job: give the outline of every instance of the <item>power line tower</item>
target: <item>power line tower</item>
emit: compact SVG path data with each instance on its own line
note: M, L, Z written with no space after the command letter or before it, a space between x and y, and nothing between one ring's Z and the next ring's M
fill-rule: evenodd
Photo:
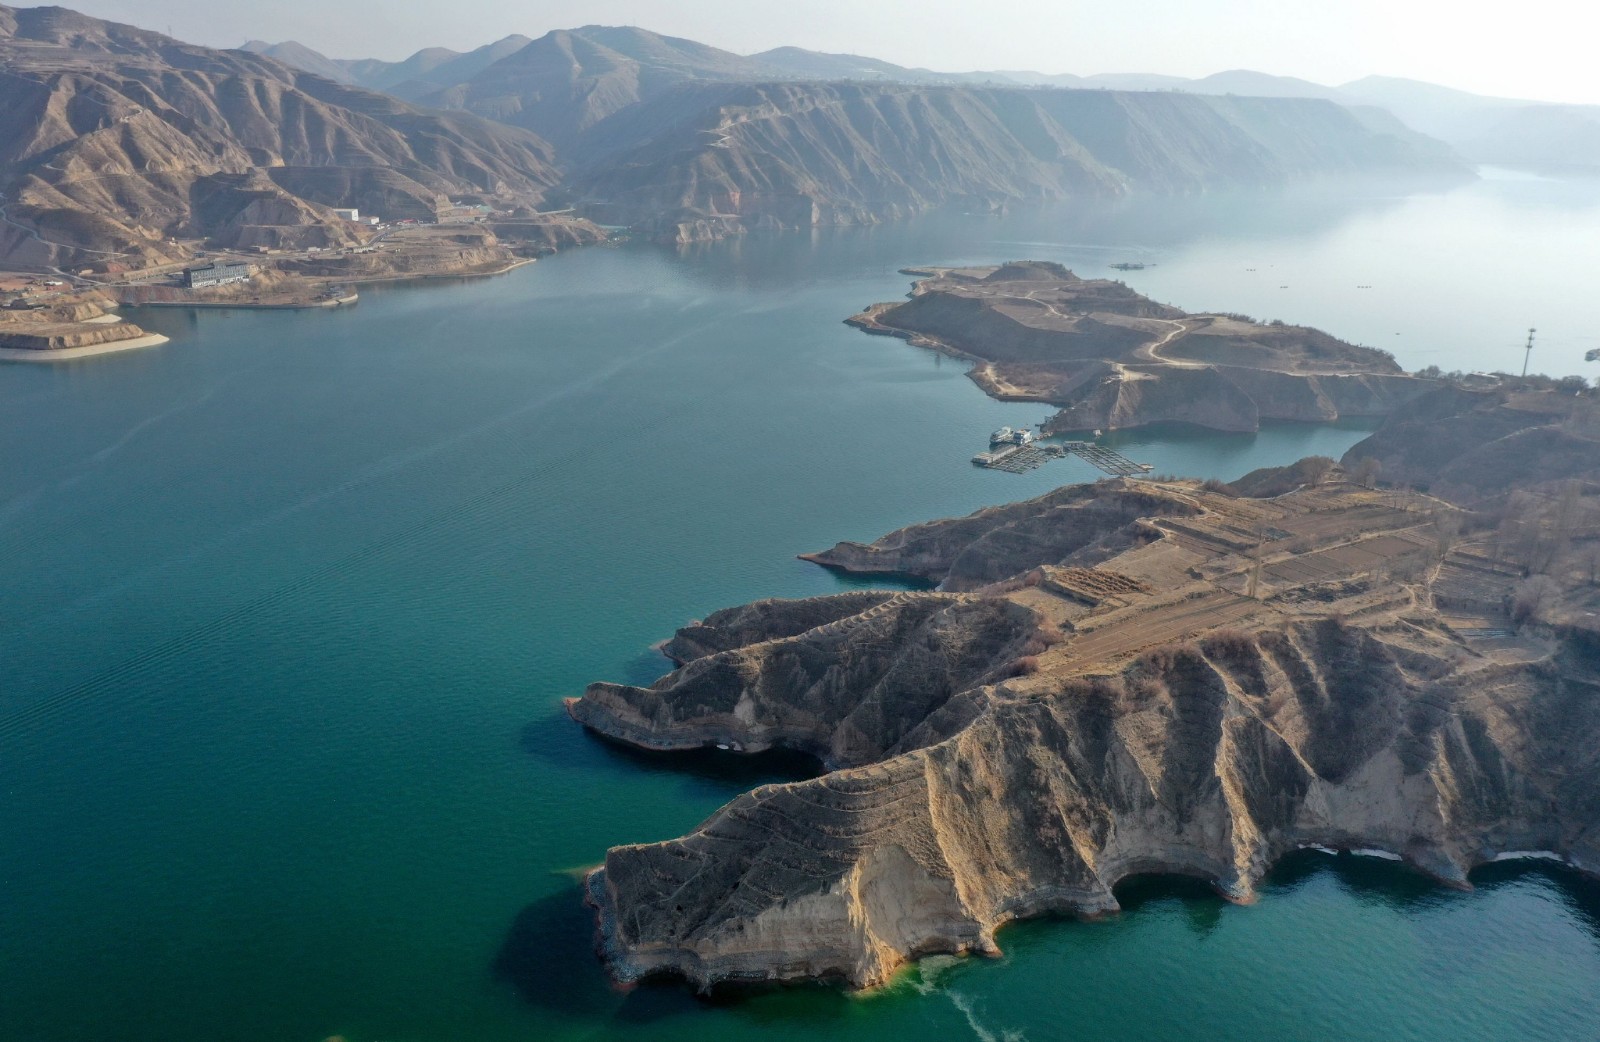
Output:
M1531 360L1531 353L1534 347L1534 342L1536 329L1530 328L1528 332L1528 337L1526 345L1526 351L1524 368L1522 374L1524 378L1527 376L1529 367Z

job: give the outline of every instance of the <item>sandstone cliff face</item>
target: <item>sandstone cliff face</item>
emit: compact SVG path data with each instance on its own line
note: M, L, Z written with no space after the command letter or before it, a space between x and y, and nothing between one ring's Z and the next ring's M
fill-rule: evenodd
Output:
M717 612L706 619L679 630L675 636L662 646L663 653L680 665L720 652L729 651L766 640L795 636L844 618L857 615L877 607L896 595L886 591L857 591L803 601L766 600Z
M134 323L116 322L91 325L76 324L16 323L0 324L0 347L44 352L93 346L131 340L145 336L145 331Z
M1071 681L1045 691L984 690L982 713L957 734L877 764L755 792L737 800L683 840L612 850L589 889L604 918L613 969L627 980L666 970L698 983L832 976L862 987L882 982L907 958L934 952L994 951L996 927L1012 919L1049 912L1096 914L1116 910L1115 882L1134 873L1164 872L1198 876L1243 900L1275 859L1306 844L1391 850L1443 877L1463 882L1467 868L1506 850L1552 850L1590 869L1600 868L1600 799L1592 780L1600 725L1600 660L1594 647L1569 646L1546 665L1456 674L1447 663L1388 644L1388 635L1325 622L1224 637L1150 654L1115 675Z
M751 753L778 747L813 754L832 767L877 761L917 735L931 720L960 719L964 711L951 700L988 679L1002 679L1036 636L1040 620L1028 609L1006 601L927 594L891 596L862 609L863 598L848 595L788 605L769 604L759 613L765 626L758 641L693 658L683 668L650 688L597 684L570 707L574 718L592 729L643 748L670 750L726 745ZM682 634L672 647L682 655L696 638ZM722 641L740 628L735 623L719 628Z
M1192 875L1243 902L1277 858L1304 846L1383 851L1456 886L1474 865L1514 852L1550 852L1585 871L1600 872L1600 637L1593 627L1559 621L1513 636L1504 609L1520 573L1490 560L1487 542L1453 548L1438 539L1441 501L1333 482L1265 500L1230 498L1187 483L1116 482L905 530L868 547L848 543L820 558L952 580L965 556L1004 533L1005 551L980 553L984 575L1015 568L1014 577L964 594L870 593L732 609L686 629L668 646L684 666L649 689L597 684L570 707L576 720L610 738L657 750L720 745L747 752L780 745L818 754L832 770L812 780L763 787L735 800L681 840L613 849L587 883L608 963L622 980L672 973L697 984L824 977L870 987L921 954L997 951L996 929L1015 918L1053 912L1094 915L1115 911L1118 880L1150 872ZM1150 513L1125 520L1138 494Z

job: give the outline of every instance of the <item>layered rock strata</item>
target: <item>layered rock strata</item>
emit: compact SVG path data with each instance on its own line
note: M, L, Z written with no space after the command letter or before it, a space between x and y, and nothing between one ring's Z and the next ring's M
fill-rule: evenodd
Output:
M1443 548L1440 501L1335 483L1267 500L1232 499L1185 484L1151 484L1144 492L1191 508L1105 525L1145 532L1095 566L1061 564L1062 546L1039 530L1010 560L1027 566L1011 580L963 594L903 593L762 604L712 616L670 644L684 666L649 689L595 684L571 711L598 733L649 748L788 746L821 754L833 770L812 780L756 788L677 841L612 849L588 883L612 972L627 981L665 972L707 988L715 983L830 978L861 987L883 983L905 961L936 952L995 952L1000 925L1039 913L1104 914L1117 910L1116 883L1151 871L1195 876L1242 902L1278 857L1305 846L1382 850L1458 886L1473 866L1512 851L1548 851L1589 872L1600 863L1600 630L1564 626L1514 637L1490 595L1468 616L1436 606L1432 586L1453 569L1474 566L1481 548ZM901 546L947 544L924 558L934 575L1003 522L994 514L933 526L895 541ZM1015 511L1026 518L1064 509L1044 498ZM934 540L959 524L965 537ZM1104 497L1133 486L1106 482Z

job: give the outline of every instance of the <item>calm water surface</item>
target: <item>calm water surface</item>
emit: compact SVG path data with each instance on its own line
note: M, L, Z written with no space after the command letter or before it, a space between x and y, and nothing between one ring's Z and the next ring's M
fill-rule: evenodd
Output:
M1312 857L1283 867L1254 908L1234 908L1168 883L1130 884L1127 914L1110 923L1031 923L1004 932L1002 961L937 960L869 999L805 988L709 1007L668 986L612 993L593 960L574 875L611 845L680 835L740 790L796 771L783 762L661 762L602 747L565 720L559 702L596 678L649 681L664 668L647 647L693 616L756 597L825 594L844 582L793 555L1093 477L1075 460L1017 478L966 464L994 426L1042 421L1048 409L987 401L949 360L844 327L840 318L907 289L899 266L1042 257L1097 276L1122 259L1155 263L1127 281L1173 303L1298 320L1395 351L1407 365L1493 368L1531 323L1550 333L1544 369L1583 371L1600 192L1553 182L1493 180L1445 194L1338 199L1323 195L1130 206L1111 214L945 218L870 230L764 239L673 255L649 248L583 250L494 281L371 292L358 309L330 315L159 312L139 319L175 337L169 347L54 367L0 366L0 1040L316 1042L337 1032L356 1042L652 1037L675 1039L947 1037L989 1039L1562 1039L1600 1036L1600 908L1593 886L1537 869L1496 870L1473 894L1446 893L1383 863ZM1338 454L1365 434L1356 426L1277 426L1251 437L1166 429L1118 436L1123 451L1164 471L1230 477L1312 453Z

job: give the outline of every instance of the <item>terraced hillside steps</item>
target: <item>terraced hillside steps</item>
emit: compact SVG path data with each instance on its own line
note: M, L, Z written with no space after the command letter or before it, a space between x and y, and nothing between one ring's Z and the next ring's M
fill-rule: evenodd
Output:
M1411 580L1385 574L1381 562L1432 547L1426 524L1438 501L1336 482L1264 500L1237 499L1184 482L1136 481L1075 490L896 532L870 547L842 544L854 566L956 574L974 547L1012 571L959 592L855 595L736 608L683 631L715 633L722 643L649 688L597 683L570 704L573 717L599 734L644 748L795 748L819 755L829 770L818 778L754 789L676 841L616 847L587 881L610 971L622 981L673 973L704 989L719 983L838 978L860 988L883 983L905 961L936 952L997 952L1001 924L1045 912L1096 915L1117 910L1116 883L1132 874L1173 873L1205 879L1233 900L1247 901L1275 860L1304 846L1386 851L1453 885L1466 886L1467 871L1508 851L1549 850L1583 872L1600 869L1600 632L1525 633L1439 613L1433 584L1456 582L1459 565L1405 569ZM1238 547L1240 531L1272 531L1274 551L1261 562ZM1510 592L1515 574L1481 565L1471 573ZM1494 555L1487 541L1458 548L1467 559ZM1158 512L1139 516L1118 509L1134 501Z

